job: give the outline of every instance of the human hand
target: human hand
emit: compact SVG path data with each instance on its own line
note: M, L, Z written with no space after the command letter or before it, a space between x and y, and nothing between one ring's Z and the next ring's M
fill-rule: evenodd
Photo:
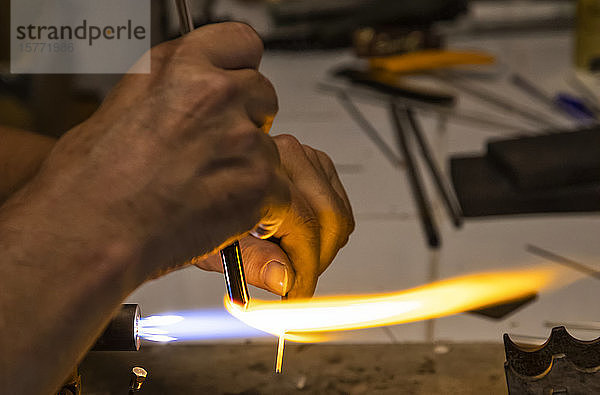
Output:
M272 221L281 223L273 237L278 238L278 243L249 236L244 237L240 241L246 276L249 283L279 295L288 295L292 297L310 297L314 292L318 277L330 264L339 250L345 245L354 228L354 221L350 203L331 160L325 153L300 143L297 139L289 135L274 136L282 162L282 166L290 181L291 203L289 210L268 215ZM193 261L200 268L212 271L222 272L223 268L218 254L213 254L207 257L198 258ZM277 218L280 213L284 213L284 217Z
M254 31L245 24L223 23L200 28L182 38L152 48L152 73L147 75L127 75L109 95L99 110L89 119L76 127L59 140L38 175L23 192L35 197L46 221L57 232L64 232L77 243L106 250L117 244L139 264L139 278L147 279L179 266L196 255L209 253L256 225L266 214L277 215L287 208L289 196L288 183L280 167L279 155L273 140L259 129L277 112L276 94L270 82L257 71L262 54L262 43ZM35 207L29 198L29 210Z

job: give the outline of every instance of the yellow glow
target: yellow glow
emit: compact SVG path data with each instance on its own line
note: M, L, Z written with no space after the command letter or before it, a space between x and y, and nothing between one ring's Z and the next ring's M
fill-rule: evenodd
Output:
M518 270L474 274L453 278L398 292L383 294L318 297L305 300L271 301L252 300L245 310L225 300L225 307L234 316L249 326L277 336L285 335L285 340L318 342L325 339L315 336L317 332L325 332L357 329L398 324L446 316L497 304L520 298L538 292L566 285L578 279L580 275L563 268L549 265L542 265Z

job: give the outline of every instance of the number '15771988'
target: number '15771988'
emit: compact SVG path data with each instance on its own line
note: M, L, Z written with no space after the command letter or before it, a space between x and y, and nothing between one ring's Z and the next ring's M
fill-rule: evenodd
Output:
M57 42L53 43L43 42L28 42L19 44L19 48L21 52L30 53L70 53L74 51L74 44L71 42Z

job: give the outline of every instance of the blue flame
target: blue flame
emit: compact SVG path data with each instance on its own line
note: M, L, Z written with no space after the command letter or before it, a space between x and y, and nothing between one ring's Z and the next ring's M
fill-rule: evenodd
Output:
M271 336L247 325L230 315L225 309L205 309L203 310L192 310L166 313L142 318L140 322L140 337L144 340L163 343L177 341L222 340Z

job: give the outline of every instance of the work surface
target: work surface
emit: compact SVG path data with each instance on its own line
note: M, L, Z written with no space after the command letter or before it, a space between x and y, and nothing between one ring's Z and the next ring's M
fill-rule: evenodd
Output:
M238 394L242 395L279 394L506 394L506 387L503 368L504 356L503 347L499 344L482 343L438 345L422 344L366 345L325 345L291 344L286 347L283 375L275 375L273 371L275 345L190 345L148 346L137 352L92 352L79 367L83 378L83 394L126 394L131 367L141 366L148 370L148 378L139 394Z

